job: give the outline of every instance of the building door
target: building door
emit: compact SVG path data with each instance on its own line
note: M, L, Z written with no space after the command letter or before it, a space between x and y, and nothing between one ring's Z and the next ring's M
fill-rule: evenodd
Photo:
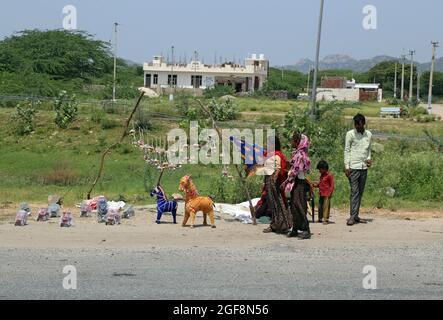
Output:
M151 86L151 74L146 74L145 85L145 87L150 88Z
M255 77L254 86L254 91L258 91L260 88L260 81L259 77Z

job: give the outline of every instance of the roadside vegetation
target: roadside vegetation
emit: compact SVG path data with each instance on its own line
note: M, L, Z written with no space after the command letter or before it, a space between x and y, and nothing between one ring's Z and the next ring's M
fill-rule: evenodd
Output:
M143 80L141 68L119 59L117 94L120 100L116 103L109 102L112 92L112 61L108 44L96 40L83 32L47 31L32 30L16 34L0 42L0 96L21 96L0 99L0 206L24 201L45 203L48 195L57 193L65 197L67 203L71 205L82 201L97 172L101 152L119 136ZM300 93L306 92L307 75L273 68L266 86L262 91L246 97L235 96L231 88L221 87L206 91L201 101L210 107L222 128L275 128L283 139L286 155L290 155L288 138L295 129L305 131L313 140L311 153L314 166L321 158L328 161L336 177L337 187L334 197L334 207L348 206L348 183L343 174L343 145L346 131L352 128L351 117L360 112L368 116L368 128L376 134L374 149L375 166L371 171L363 206L396 209L443 209L443 159L442 148L443 126L440 120L426 118L419 106L402 106L405 110L404 119L379 119L380 103L319 103L318 120L313 121L308 115L308 102L296 99ZM146 167L142 153L134 145L130 137L111 154L105 165L104 177L96 187L96 195L103 194L112 199L123 199L135 204L153 203L147 192L156 182L159 172L154 168ZM185 94L177 94L173 102L166 97L144 99L131 127L151 138L164 137L170 129L181 127L186 130L190 120L198 121L202 127L210 127L207 117L201 110L195 98ZM177 193L179 178L191 173L201 193L214 196L217 201L235 203L247 200L233 168L220 165L205 166L187 166L166 173L162 183L169 194ZM342 75L366 82L381 81L389 94L389 83L393 78L391 63L375 67L366 74L357 74L344 70L320 71L320 75ZM254 197L260 196L262 180L257 177L249 180L250 188ZM289 100L276 99L271 93L276 90L288 91ZM443 95L443 77L437 74L435 93ZM312 179L318 179L317 171L313 170ZM385 105L396 105L395 101L387 101ZM424 88L427 79L425 74L422 78Z

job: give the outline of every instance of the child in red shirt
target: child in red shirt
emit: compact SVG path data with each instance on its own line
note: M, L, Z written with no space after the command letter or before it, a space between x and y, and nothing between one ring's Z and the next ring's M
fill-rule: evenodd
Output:
M323 222L325 225L329 224L331 198L334 191L334 178L333 174L329 170L329 164L323 160L318 163L317 168L321 175L319 183L315 183L313 187L319 188L320 195L319 206L319 223Z

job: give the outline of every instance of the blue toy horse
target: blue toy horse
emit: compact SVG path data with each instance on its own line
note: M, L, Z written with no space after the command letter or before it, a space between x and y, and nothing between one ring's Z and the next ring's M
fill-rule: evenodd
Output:
M173 219L173 223L177 225L176 216L177 218L177 213L178 203L175 201L168 201L166 194L162 187L158 184L150 193L151 197L157 196L157 218L156 223L159 224L161 223L161 219L163 214L166 213L172 213Z

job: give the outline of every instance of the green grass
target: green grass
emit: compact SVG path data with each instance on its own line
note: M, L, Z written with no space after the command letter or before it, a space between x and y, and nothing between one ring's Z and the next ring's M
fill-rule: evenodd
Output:
M19 203L23 201L45 203L49 194L57 193L65 196L66 203L72 205L84 199L91 184L97 173L101 151L119 137L125 117L131 108L132 101L128 101L125 106L108 113L101 111L101 105L81 105L78 119L68 130L58 130L53 123L53 112L42 110L38 113L35 133L29 136L19 137L12 133L10 117L15 109L0 108L0 204L7 202ZM442 156L433 150L429 143L415 142L391 142L379 141L385 145L385 153L374 156L376 164L370 175L363 205L370 208L379 202L385 207L395 209L434 209L443 210L442 184L439 184L443 177ZM152 167L146 176L142 152L131 145L132 140L128 139L107 158L104 174L93 195L103 194L112 199L117 199L121 196L133 204L153 203L144 186L145 176L149 188L156 183L159 172ZM252 115L243 115L241 119L223 124L223 127L247 127L254 128L268 125L273 121L278 123L282 116L271 113L284 113L294 108L303 108L307 103L251 98L238 98L237 102L243 112L252 112ZM177 193L180 177L191 173L201 193L217 196L222 166L193 166L189 165L175 171L168 171L161 182L169 194ZM428 129L437 136L443 136L442 122L420 123L404 120L389 120L369 119L369 129L390 133L398 133L413 136L423 135L423 129ZM334 206L345 208L348 204L349 187L339 164L332 168L337 180L337 190L334 196ZM148 113L152 111L175 115L179 114L177 108L165 98L143 101L143 112ZM148 133L153 136L165 135L167 131L178 126L177 122L152 119L155 128ZM383 196L382 189L392 187L399 191L399 196L393 199ZM240 199L239 188L233 185L225 189L232 193L227 199ZM379 105L363 105L359 110L370 116L374 110L378 110ZM117 124L109 127L92 118L97 114ZM257 197L260 193L260 181L255 181L253 195ZM348 110L344 112L352 116L356 110ZM313 171L313 179L317 179L318 174ZM236 173L231 169L231 174L236 178ZM418 176L408 176L412 172ZM340 158L338 154L330 157ZM434 186L436 191L427 186Z

